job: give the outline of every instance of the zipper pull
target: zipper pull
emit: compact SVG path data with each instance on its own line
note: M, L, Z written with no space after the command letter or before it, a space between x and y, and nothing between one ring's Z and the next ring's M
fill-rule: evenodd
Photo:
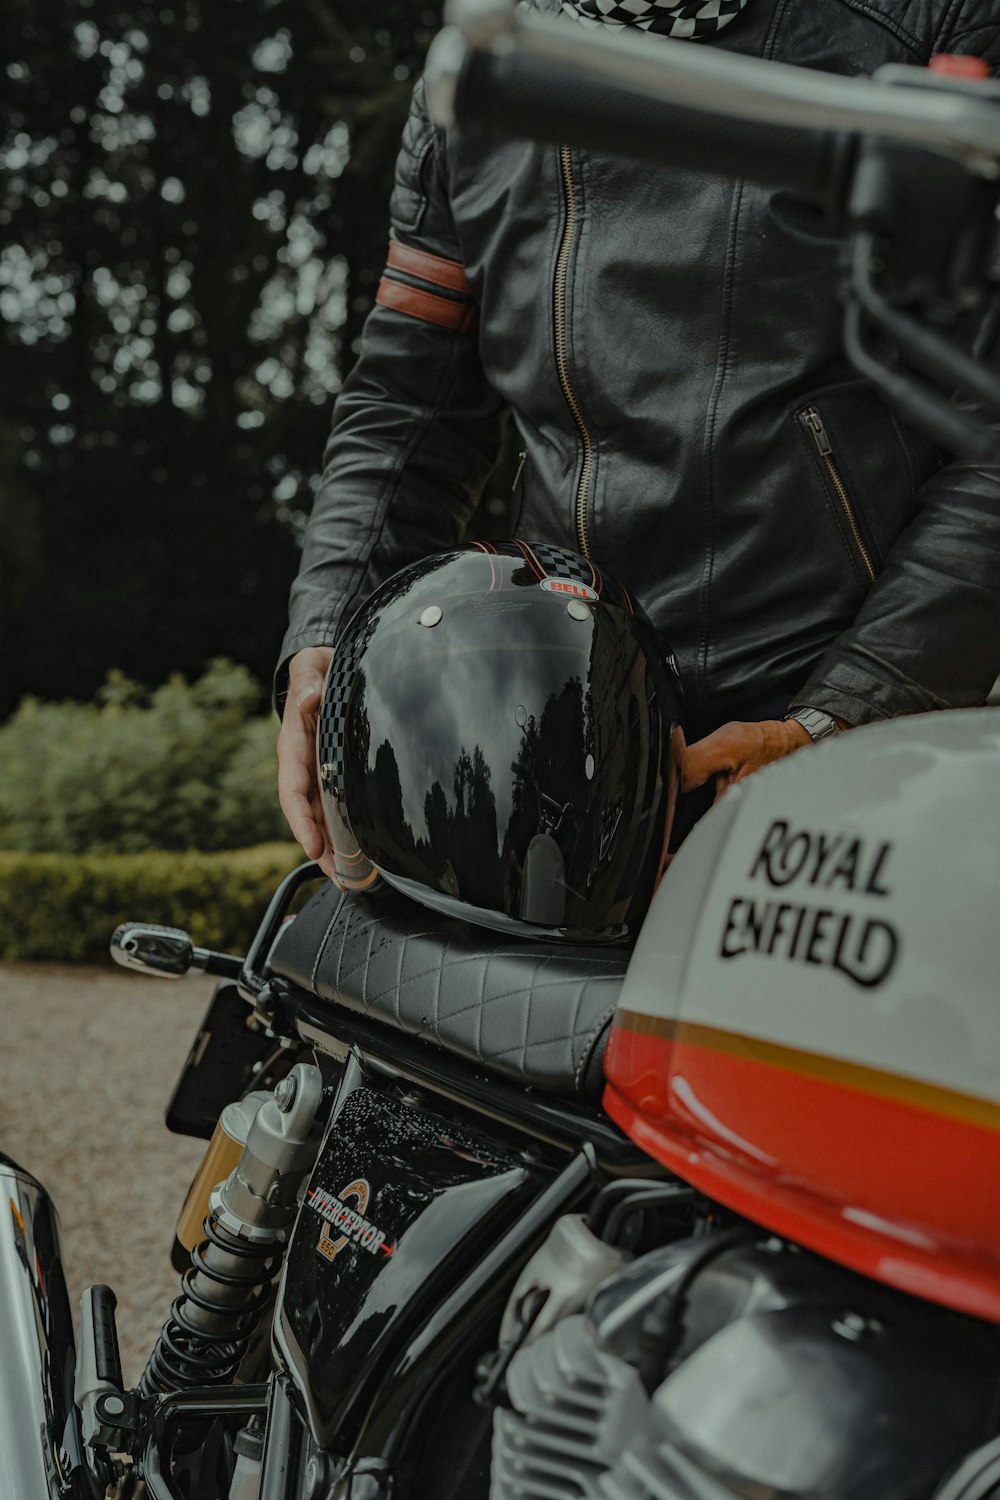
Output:
M517 454L518 462L511 487L511 494L516 496L523 473L527 457L526 450L522 450Z
M827 431L817 408L809 407L802 412L802 420L809 429L819 453L824 458L830 456L833 450Z

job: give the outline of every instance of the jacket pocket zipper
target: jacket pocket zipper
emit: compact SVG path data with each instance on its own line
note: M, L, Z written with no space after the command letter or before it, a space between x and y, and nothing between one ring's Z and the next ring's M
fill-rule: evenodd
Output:
M827 430L817 407L809 406L798 413L797 418L821 461L840 506L858 554L871 582L875 580L876 572L869 549L865 542Z
M527 458L527 449L517 451L517 464L510 492L509 512L511 533L515 534L519 528L524 502L524 496L525 470Z

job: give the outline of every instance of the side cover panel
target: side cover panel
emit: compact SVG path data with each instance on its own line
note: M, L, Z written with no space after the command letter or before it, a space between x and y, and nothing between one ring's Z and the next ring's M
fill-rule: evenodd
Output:
M442 1299L520 1213L540 1184L515 1155L417 1106L368 1088L350 1094L332 1127L313 1172L288 1253L279 1294L276 1333L278 1353L296 1387L316 1442L333 1452L347 1452L384 1371Z

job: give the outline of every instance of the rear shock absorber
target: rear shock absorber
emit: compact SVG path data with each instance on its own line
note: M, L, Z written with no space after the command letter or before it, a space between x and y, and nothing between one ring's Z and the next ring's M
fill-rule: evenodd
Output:
M287 1235L296 1213L298 1190L315 1157L318 1142L310 1137L322 1096L322 1075L316 1066L298 1063L272 1093L253 1094L224 1112L229 1135L246 1132L242 1156L228 1178L213 1189L203 1227L204 1238L191 1252L191 1263L141 1379L139 1388L144 1395L231 1382L247 1350L282 1257Z

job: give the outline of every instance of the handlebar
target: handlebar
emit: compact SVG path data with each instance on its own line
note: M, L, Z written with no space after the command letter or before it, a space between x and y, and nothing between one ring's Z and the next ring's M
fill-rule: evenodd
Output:
M850 137L831 132L794 129L764 122L738 121L648 94L531 52L465 50L456 34L443 33L435 40L428 61L428 94L432 109L466 129L475 128L495 136L521 135L541 141L570 144L607 155L621 155L663 162L681 170L749 177L765 185L783 189L832 210L841 192Z
M603 89L627 91L635 105L640 99L693 111L705 126L712 115L748 127L781 127L787 131L791 173L799 150L791 145L791 133L803 130L839 134L877 134L900 143L953 157L970 172L994 180L1000 179L1000 82L955 80L913 66L885 65L872 77L847 77L644 33L638 38L627 31L587 30L570 21L529 13L507 0L447 0L446 17L450 24L432 44L427 63L428 99L432 117L440 125L476 126L488 110L504 135L532 135L516 107L546 108L542 91L577 80L576 104L598 121ZM505 66L479 72L482 94L464 88L460 77L472 54L488 55ZM659 160L672 164L677 135L661 138ZM781 154L783 137L761 136ZM637 144L635 128L628 144L630 155ZM732 141L732 127L725 132L725 145Z

